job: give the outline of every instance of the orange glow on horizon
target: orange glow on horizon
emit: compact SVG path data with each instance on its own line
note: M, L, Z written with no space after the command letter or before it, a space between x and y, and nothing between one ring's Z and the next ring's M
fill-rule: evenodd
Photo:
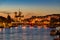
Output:
M60 14L60 9L56 8L51 7L53 8L46 7L48 8L44 7L34 7L30 8L32 7L22 6L20 11L22 12L22 16L23 14L25 18L28 18L32 16L43 16L51 14L58 14L56 13ZM6 7L4 6L0 8L0 13L1 11L12 12L17 12L15 11L19 12L19 7L21 6L17 7L13 7L15 6L11 7L7 5ZM6 17L8 15L4 14L0 14L0 16L2 16ZM10 16L14 18L14 13L11 13Z

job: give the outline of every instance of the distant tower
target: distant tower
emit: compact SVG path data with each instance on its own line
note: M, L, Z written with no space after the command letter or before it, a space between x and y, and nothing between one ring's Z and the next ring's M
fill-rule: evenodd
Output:
M15 19L20 22L21 22L21 19L25 16L21 15L22 13L20 10L20 8L18 12L15 12Z
M13 12L15 13L15 19L17 16L17 12Z
M15 21L17 21L17 12L14 12L15 16Z
M22 13L19 8L19 15L17 16L21 16Z
M22 13L19 8L19 14L18 15L20 23L21 21L22 15L21 15Z
M20 10L19 8L19 15L18 13L19 20L21 23L24 16L23 14L22 16L22 12Z

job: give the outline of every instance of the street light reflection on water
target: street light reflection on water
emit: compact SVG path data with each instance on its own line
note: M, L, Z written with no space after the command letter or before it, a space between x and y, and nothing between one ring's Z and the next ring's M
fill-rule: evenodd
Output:
M54 38L55 37L51 37L50 34L50 30L52 29L43 27L37 26L38 27L28 26L17 26L19 27L6 28L1 29L0 27L0 40L53 40Z
M2 28L0 28L0 33L2 30Z
M24 25L22 28L23 30L27 28L25 27Z

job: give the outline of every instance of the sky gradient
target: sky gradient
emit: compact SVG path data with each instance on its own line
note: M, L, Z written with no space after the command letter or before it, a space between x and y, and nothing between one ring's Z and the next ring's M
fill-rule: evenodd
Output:
M0 11L4 11L11 12L18 11L20 7L22 13L24 13L22 14L26 16L24 17L28 17L33 15L42 16L50 14L58 14L56 13L60 14L60 0L0 0ZM4 15L2 14L0 13L0 15ZM11 16L13 16L12 13ZM5 13L5 15L6 15L6 14Z

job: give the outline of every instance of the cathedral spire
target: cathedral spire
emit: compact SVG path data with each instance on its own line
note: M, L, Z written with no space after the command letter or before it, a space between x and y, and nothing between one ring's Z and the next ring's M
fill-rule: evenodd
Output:
M19 16L21 16L22 12L20 11L20 7L19 9Z

